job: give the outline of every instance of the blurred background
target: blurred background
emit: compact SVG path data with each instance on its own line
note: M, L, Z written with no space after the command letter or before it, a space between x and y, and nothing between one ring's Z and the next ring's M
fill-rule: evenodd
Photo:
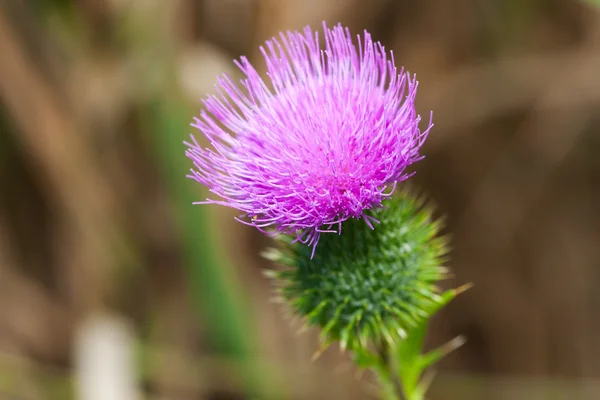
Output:
M453 238L452 268L456 277L446 285L476 284L435 318L428 340L433 347L463 333L469 342L441 363L430 393L430 399L600 399L600 156L600 8L591 0L62 0L0 0L0 399L374 399L373 376L358 376L349 359L333 347L311 362L319 343L315 332L297 333L301 325L271 301L271 288L261 271L272 267L257 254L271 242L257 231L232 220L236 213L218 206L191 206L208 195L204 188L184 177L191 165L184 156L184 141L193 130L188 125L221 72L240 77L231 60L245 54L260 68L264 68L257 46L279 31L342 21L356 34L366 29L395 54L396 63L419 75L418 109L424 116L432 109L435 124L412 182L438 205Z

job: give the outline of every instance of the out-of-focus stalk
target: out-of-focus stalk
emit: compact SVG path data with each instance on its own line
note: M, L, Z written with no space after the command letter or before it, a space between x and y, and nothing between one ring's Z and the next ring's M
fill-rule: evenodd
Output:
M189 278L189 288L196 306L200 310L209 329L212 344L220 354L242 361L242 378L251 394L266 398L266 393L262 388L261 371L248 363L248 359L253 353L253 325L247 309L240 295L240 289L231 275L231 270L215 251L215 239L214 228L209 225L207 215L211 210L204 207L194 207L192 203L199 197L191 190L197 187L184 177L187 170L186 159L181 156L183 146L181 138L188 128L188 121L192 111L176 95L154 101L148 105L143 115L146 130L151 136L155 153L163 171L163 176L167 184L179 230L183 253L182 262Z

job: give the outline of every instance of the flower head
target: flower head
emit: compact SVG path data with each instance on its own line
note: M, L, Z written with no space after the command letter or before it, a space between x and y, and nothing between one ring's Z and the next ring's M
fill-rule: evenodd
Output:
M339 25L331 29L324 26L324 50L320 45L318 33L306 27L303 32L288 32L270 40L261 50L266 61L268 80L264 81L245 57L235 62L245 76L238 87L226 74L218 79L217 94L204 99L205 108L192 124L208 139L213 148L203 148L193 136L185 153L196 165L189 176L208 187L218 198L199 202L225 205L242 211L240 221L261 229L270 225L280 233L296 234L299 241L316 246L321 232L341 232L341 223L350 218L362 218L369 227L377 220L364 211L381 207L382 200L390 196L397 182L407 179L406 167L421 158L419 150L432 124L423 133L419 129L420 116L416 113L414 103L417 87L415 77L396 69L392 54L388 55L381 44L373 41L367 32L354 44L349 30Z

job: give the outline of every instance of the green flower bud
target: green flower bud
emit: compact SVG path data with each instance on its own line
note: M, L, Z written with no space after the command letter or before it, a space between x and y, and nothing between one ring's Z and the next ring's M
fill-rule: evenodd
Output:
M423 206L422 200L403 192L385 202L385 208L370 213L381 223L372 230L364 221L352 219L344 222L341 235L322 234L313 259L310 246L291 243L290 237L283 237L279 248L265 252L266 257L285 266L283 270L272 272L280 297L288 303L294 313L304 318L308 326L320 326L324 346L338 340L342 349L354 350L367 348L370 343L386 343L393 345L405 336L406 332L431 314L442 300L436 283L446 277L446 269L442 266L447 252L447 239L438 235L442 226L441 222L433 219L431 210Z

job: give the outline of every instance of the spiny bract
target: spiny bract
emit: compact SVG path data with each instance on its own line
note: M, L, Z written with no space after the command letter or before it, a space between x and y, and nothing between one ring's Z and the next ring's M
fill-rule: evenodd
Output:
M302 32L288 32L270 40L261 49L266 61L268 80L264 81L245 57L235 62L245 76L239 87L229 76L220 76L217 86L218 93L203 100L205 108L192 124L210 141L211 148L205 148L192 136L186 154L195 164L189 177L207 186L218 197L201 202L227 206L242 211L240 221L260 229L270 226L280 233L296 234L299 241L315 246L322 232L340 231L342 222L350 218L362 219L371 227L372 217L364 211L380 207L382 200L390 196L397 182L407 179L406 167L422 158L419 151L431 126L431 122L422 133L419 129L420 116L416 112L414 104L418 84L415 77L396 68L392 53L388 54L380 43L373 41L367 32L354 43L349 30L338 25L331 30L324 25L324 49L320 43L318 33L307 27Z
M403 192L386 202L387 207L373 214L382 224L374 231L359 221L352 220L345 223L343 235L327 235L322 238L312 261L310 250L305 246L299 246L288 241L278 248L269 250L265 255L276 262L286 265L285 269L271 273L278 287L280 297L288 303L295 314L305 318L307 325L315 325L321 328L323 342L327 344L338 340L342 348L365 348L370 343L380 344L384 341L392 344L403 337L405 332L428 315L428 310L434 309L437 302L441 301L436 284L441 279L445 278L445 269L442 265L447 251L446 238L438 236L442 224L432 219L431 213L422 203Z

